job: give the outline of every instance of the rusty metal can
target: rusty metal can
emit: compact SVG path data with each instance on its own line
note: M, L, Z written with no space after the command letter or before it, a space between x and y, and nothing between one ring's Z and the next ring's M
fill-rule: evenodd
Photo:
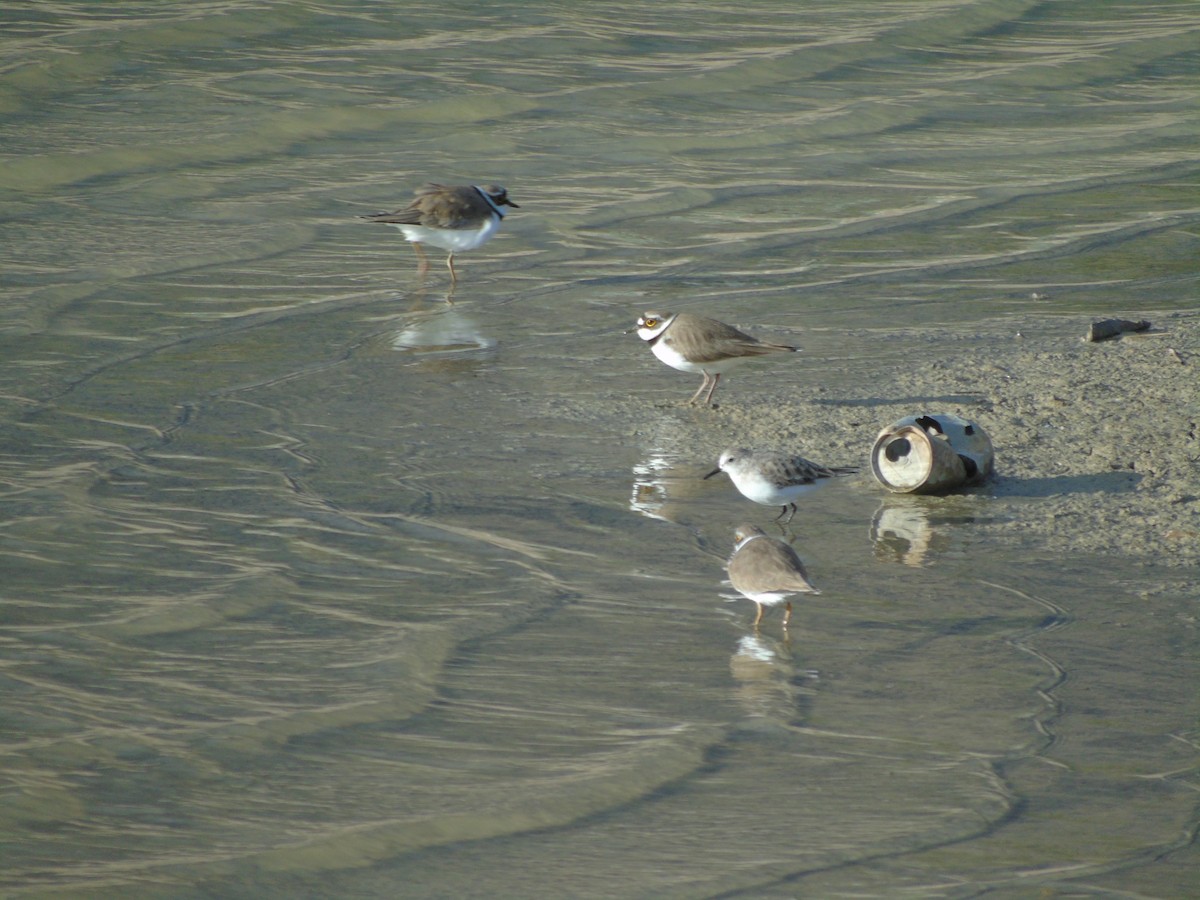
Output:
M956 416L944 414L925 414L906 417L883 429L877 438L871 453L872 472L877 481L888 490L898 493L943 493L984 481L994 473L994 454L990 438L980 426Z

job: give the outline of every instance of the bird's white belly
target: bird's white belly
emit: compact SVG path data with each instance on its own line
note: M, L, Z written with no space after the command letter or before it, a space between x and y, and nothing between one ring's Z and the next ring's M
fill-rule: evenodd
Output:
M420 225L406 224L394 225L403 232L407 240L432 245L451 252L465 251L479 247L494 235L500 224L498 217L490 216L479 228L443 229Z
M749 599L766 606L772 606L780 603L786 600L786 598L798 592L797 590L786 590L784 591L768 591L758 592L742 591L741 593Z
M750 476L743 476L736 479L735 483L738 489L747 499L760 504L770 506L776 506L785 505L794 501L799 497L815 488L816 484L797 484L781 486L766 478Z
M664 339L660 339L651 345L652 351L658 359L669 366L681 371L698 374L718 374L723 373L744 360L737 357L702 363L696 363L689 360Z

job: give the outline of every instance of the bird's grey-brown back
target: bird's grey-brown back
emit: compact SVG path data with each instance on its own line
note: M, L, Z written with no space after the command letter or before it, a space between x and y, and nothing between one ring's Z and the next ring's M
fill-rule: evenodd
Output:
M477 227L479 223L494 214L503 216L503 211L497 208L506 205L520 208L507 199L507 192L503 187L493 184L479 189L473 185L451 186L429 183L416 190L414 200L400 210L363 216L369 220L386 224L399 224L422 225L433 228L454 229Z
M760 340L718 320L685 312L677 314L659 339L671 345L679 354L695 364L703 364L740 357L758 356L776 352L796 352L797 347Z
M820 593L810 581L806 568L792 547L782 541L768 536L755 525L741 525L735 531L735 548L728 564L729 579L735 589L749 596L799 592Z
M826 466L798 455L769 450L753 450L746 448L736 448L725 451L720 457L718 468L736 478L749 477L758 477L780 488L792 486L815 485L819 480L854 474L859 471L859 466Z

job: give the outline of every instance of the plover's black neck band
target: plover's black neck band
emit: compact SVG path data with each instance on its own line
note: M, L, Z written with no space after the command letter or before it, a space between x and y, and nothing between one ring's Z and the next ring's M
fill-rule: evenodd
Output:
M496 214L502 219L504 218L505 214L501 207L496 204L488 193L477 185L472 185L473 189L482 197Z

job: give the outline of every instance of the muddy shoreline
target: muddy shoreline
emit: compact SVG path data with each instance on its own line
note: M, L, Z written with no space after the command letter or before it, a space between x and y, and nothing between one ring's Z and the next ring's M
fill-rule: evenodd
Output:
M970 502L987 530L1040 542L1049 551L1083 555L1112 556L1171 566L1200 564L1200 314L1174 312L1148 316L1154 328L1094 344L1084 339L1094 318L1075 316L989 323L967 332L891 335L919 346L925 338L937 352L907 354L903 361L831 371L827 386L814 383L822 368L818 352L809 357L803 398L781 378L752 374L723 381L715 409L697 412L684 404L692 379L677 379L681 400L637 404L626 411L636 436L652 433L655 424L646 414L673 416L673 433L702 459L714 458L730 443L793 450L829 465L852 463L864 466L857 489L887 494L870 476L869 452L881 427L914 413L952 413L982 425L995 447L996 473L987 483L951 498L925 498L917 502L932 512ZM866 331L844 336L868 345L882 337Z

